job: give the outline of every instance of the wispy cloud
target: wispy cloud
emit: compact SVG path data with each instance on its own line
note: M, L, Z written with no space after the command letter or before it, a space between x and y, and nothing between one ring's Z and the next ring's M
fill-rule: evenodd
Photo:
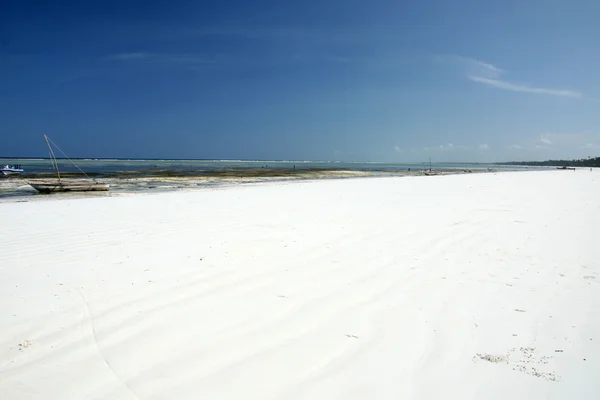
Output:
M351 62L351 59L347 57L334 56L330 56L325 58L330 61L332 61L338 63L346 64Z
M460 144L455 144L451 142L450 142L446 144L441 144L436 146L430 147L432 146L424 147L423 150L426 151L433 151L454 152L458 152L475 149L478 146L471 146Z
M180 28L175 30L177 37L193 38L216 37L229 37L242 40L278 42L290 43L317 44L321 46L325 44L344 45L363 45L371 40L386 41L392 41L387 30L379 27L366 28L352 27L337 27L333 26L321 27L314 27L286 25L267 25L261 24L251 25L229 25L209 26L198 28Z
M554 145L560 147L578 146L582 148L594 148L594 143L600 143L600 134L593 131L585 131L583 132L559 133L547 132L539 135L538 143L548 146ZM589 144L592 147L585 147Z
M148 53L140 52L134 52L132 53L126 53L114 54L107 57L108 60L119 60L123 61L134 60L143 60L148 59L149 55Z
M512 83L500 80L487 78L476 76L469 76L469 79L473 81L489 85L502 89L520 92L543 94L558 96L578 98L582 97L581 93L576 91L559 89L554 89L534 87Z
M580 132L565 132L561 133L551 132L546 132L531 136L519 144L514 144L508 147L511 149L528 151L531 150L542 150L555 152L557 157L568 157L564 154L571 154L571 158L576 158L582 155L576 151L587 150L600 150L600 133L593 131L584 131Z
M541 134L540 137L540 142L546 145L552 145L552 140L550 139L548 134Z
M131 62L140 62L152 64L185 64L190 65L211 64L215 62L214 59L199 54L187 53L160 53L138 52L132 52L128 53L122 53L110 55L105 59L110 61Z
M461 65L463 72L471 81L501 89L518 92L548 95L575 98L579 98L583 97L582 93L578 91L565 89L549 88L511 82L503 79L503 75L505 75L506 71L492 64L478 60L465 57L455 56L450 59L457 61Z
M475 63L485 71L489 74L494 75L492 76L497 76L503 73L504 71L491 64L483 62L478 60L474 60Z
M449 151L454 150L468 150L472 149L472 146L465 145L461 144L455 144L451 142L447 143L449 144L444 145L440 145L439 147L441 150L445 150Z
M490 148L490 146L486 144L480 144L479 147L480 150L489 150Z

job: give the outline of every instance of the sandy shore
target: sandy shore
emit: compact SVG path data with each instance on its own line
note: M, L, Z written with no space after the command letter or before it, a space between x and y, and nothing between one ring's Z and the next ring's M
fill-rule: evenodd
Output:
M600 171L538 172L341 180L256 185L200 191L137 196L0 204L2 239L0 251L0 399L595 399L600 398L600 233Z

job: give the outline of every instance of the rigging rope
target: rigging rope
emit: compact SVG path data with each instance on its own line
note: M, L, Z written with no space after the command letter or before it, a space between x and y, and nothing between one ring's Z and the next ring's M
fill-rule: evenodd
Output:
M60 148L60 147L55 144L50 138L46 136L49 141L64 155L64 157L68 159L73 165L74 166L89 179L93 180L95 183L99 183L96 180L96 179L89 177L79 166L75 164L75 162L68 157Z

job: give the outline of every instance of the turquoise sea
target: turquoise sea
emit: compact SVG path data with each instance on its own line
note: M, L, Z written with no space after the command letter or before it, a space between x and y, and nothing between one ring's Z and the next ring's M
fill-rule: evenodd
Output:
M231 169L254 169L259 168L282 169L333 169L363 171L401 171L409 169L422 169L429 168L429 163L394 163L360 162L314 161L258 161L236 160L139 160L117 159L72 159L85 173L104 174L113 174L121 172L138 172L148 174L167 171L181 172L202 171L219 171ZM16 159L0 158L0 165L10 164L8 165L20 164L26 173L52 172L53 168L49 159ZM432 168L439 170L468 169L487 169L518 170L523 168L516 166L504 166L496 164L468 163L433 163ZM60 171L67 172L79 172L69 160L59 158L58 162Z
M414 174L430 168L429 163L396 163L350 162L296 161L199 160L139 160L117 159L58 159L60 173L73 177L83 177L82 172L96 179L101 179L111 185L110 192L90 194L96 196L184 189L194 189L224 185L295 179L312 179L335 178L354 176L392 176ZM54 169L49 159L16 159L0 158L0 166L18 164L26 171L22 176L9 178L0 176L0 198L29 198L40 195L27 183L27 179L54 178ZM475 163L432 163L431 168L436 171L457 171L462 172L496 170L521 170L534 168ZM62 197L82 196L80 194L61 194Z

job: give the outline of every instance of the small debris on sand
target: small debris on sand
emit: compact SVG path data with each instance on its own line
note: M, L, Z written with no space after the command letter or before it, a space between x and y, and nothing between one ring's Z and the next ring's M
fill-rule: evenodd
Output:
M475 356L479 358L479 359L494 363L507 363L508 361L508 355L501 355L481 354L479 353Z

